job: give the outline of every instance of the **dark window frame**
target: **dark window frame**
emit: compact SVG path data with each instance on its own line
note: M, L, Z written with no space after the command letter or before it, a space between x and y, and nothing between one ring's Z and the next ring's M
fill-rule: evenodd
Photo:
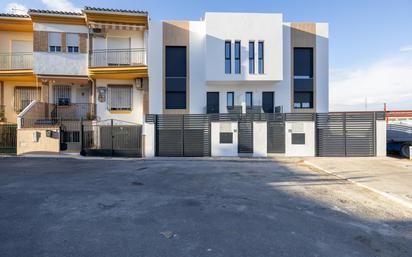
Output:
M249 74L255 74L255 41L249 41Z
M314 89L313 91L314 83L314 51L315 51L313 47L294 47L293 50L293 74L294 86L293 109L314 109ZM298 67L302 67L303 64L297 62L305 62L302 56L298 57L298 51L301 51L302 55L305 51L309 51L306 53L308 58L310 67L302 69L298 69ZM299 87L297 85L299 81Z
M275 111L275 92L273 91L263 91L262 94L262 109L264 113L274 113ZM264 96L266 94L271 94L272 96L272 106L269 107L270 111L265 111L267 110L266 107L264 100L265 99Z
M210 113L219 113L220 111L220 92L218 91L209 91L211 92L206 92L206 97L207 105L206 110L207 108L206 112L209 114ZM209 99L209 95L217 95L217 108L216 110L210 111L211 109L210 110Z
M260 74L264 74L265 71L264 66L264 41L259 41L258 44L258 73Z
M232 54L232 48L231 41L227 41L229 40L225 41L225 74L231 74L231 70ZM227 49L228 48L230 49Z
M187 56L187 46L165 46L165 104L164 108L168 110L183 110L187 109L187 71L188 67ZM184 49L184 59L180 60L185 68L180 71L177 69L168 69L168 64L167 59L168 53L168 49L179 49L177 48ZM184 90L183 87L179 90L178 82L184 84ZM181 74L170 74L175 72L179 73L184 70ZM174 80L176 84L168 84L173 83ZM176 58L176 56L173 57Z
M253 92L246 92L245 95L245 100L246 108L249 109L253 108ZM250 95L250 105L248 105L248 95Z
M230 110L234 109L235 102L235 98L234 93L232 90L231 92L227 92L226 97L226 105L228 110ZM232 97L232 105L229 105L229 95L233 96Z
M235 65L235 74L241 74L241 41L237 40L238 41L235 41L234 49L235 51L234 57Z

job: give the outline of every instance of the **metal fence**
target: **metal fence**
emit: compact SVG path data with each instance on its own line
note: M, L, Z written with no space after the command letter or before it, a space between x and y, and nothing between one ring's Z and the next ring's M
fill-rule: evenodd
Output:
M5 121L5 105L0 105L0 122Z
M23 53L1 53L0 56L0 70L11 70L28 69L32 69L33 67L33 53L31 52L27 52Z
M142 48L132 48L128 49L110 49L94 50L90 52L89 57L89 67L101 67L122 66L133 66L146 65L147 61L146 54L146 49Z
M142 157L142 125L115 120L107 120L95 123L82 124L80 138L82 145L81 154L87 156L105 156L128 157Z
M0 153L13 154L15 154L17 149L17 125L15 124L10 124L6 123L4 124L0 124Z

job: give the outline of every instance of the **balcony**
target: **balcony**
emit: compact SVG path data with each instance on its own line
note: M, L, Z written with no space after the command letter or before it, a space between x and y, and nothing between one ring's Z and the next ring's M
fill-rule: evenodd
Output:
M25 70L32 69L33 67L33 53L31 52L28 52L24 53L0 53L0 70Z
M89 67L93 68L100 67L124 67L139 66L143 66L147 65L146 49L142 48L133 48L129 49L112 49L94 50L90 52L89 57Z

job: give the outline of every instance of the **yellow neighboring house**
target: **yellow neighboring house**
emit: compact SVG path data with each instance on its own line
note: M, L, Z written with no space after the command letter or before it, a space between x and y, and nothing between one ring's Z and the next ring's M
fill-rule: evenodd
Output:
M26 15L0 14L0 122L16 123L17 115L33 100L40 100L41 96L40 88L33 72L33 26L30 17Z

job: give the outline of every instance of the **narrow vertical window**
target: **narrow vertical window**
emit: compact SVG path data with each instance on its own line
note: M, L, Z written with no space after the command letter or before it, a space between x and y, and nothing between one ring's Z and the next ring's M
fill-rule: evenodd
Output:
M232 110L234 107L234 92L227 92L227 109Z
M186 46L166 46L165 67L165 108L168 109L186 109L186 104L187 100L186 98L187 76L187 53Z
M231 72L231 43L230 41L226 41L225 44L225 74L230 74Z
M314 65L313 48L294 48L294 54L293 59L294 63L293 67L294 69L293 73L294 85L294 108L298 109L307 108L313 108L313 96L314 92L313 87L314 87L313 83Z
M70 53L78 53L79 51L79 35L77 34L72 33L68 33L66 34L66 38L67 52Z
M256 42L252 41L250 42L249 43L249 74L254 74L255 72L255 43Z
M235 44L235 72L236 74L240 74L241 72L241 43L240 41L236 41Z
M258 43L258 73L260 74L264 74L264 41L263 43L262 41Z
M251 92L246 92L245 98L246 104L246 108L249 109L253 107L253 93Z

